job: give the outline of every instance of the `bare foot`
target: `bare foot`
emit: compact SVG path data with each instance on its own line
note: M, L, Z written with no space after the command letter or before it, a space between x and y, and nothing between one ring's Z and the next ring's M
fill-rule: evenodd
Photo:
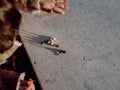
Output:
M41 9L47 11L51 13L56 12L64 15L65 14L64 10L68 10L70 8L67 6L68 2L67 0L40 0L40 5Z

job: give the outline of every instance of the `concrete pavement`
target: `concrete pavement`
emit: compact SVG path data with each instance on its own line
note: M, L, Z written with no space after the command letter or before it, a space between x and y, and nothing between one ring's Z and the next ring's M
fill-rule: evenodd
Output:
M43 89L44 90L120 90L120 0L70 0L69 4L70 6L70 10L66 11L66 15L53 14L51 15L43 12L39 15L31 15L28 13L23 13L23 22L21 26L21 36L27 52L31 60L31 62L35 71L39 81ZM61 46L60 48L68 52L65 54L55 55L56 49L53 47L45 45L41 46L40 42L45 39L50 37L56 37L59 42Z

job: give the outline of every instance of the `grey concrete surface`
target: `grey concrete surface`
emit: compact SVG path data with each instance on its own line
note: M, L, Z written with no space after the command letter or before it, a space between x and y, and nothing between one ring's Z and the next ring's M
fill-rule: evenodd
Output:
M23 22L21 26L21 36L27 52L29 56L37 76L42 86L43 90L120 90L120 0L70 0L69 2L70 10L66 11L66 15L53 14L51 15L43 12L39 15L32 15L28 13L23 13ZM53 47L45 45L41 46L39 43L44 39L50 37L56 37L59 42L61 46L60 48L68 52L65 54L55 55L56 49Z

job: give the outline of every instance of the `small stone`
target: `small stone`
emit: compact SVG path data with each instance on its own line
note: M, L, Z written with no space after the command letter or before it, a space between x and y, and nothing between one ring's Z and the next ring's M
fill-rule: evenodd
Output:
M89 59L89 61L92 61L92 59Z
M35 60L34 63L35 64L36 64Z
M83 56L83 60L85 60L85 56Z

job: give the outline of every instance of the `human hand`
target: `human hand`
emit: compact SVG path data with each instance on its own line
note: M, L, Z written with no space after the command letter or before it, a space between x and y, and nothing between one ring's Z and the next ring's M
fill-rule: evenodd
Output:
M35 86L34 85L33 80L25 81L26 80L22 80L21 79L20 84L19 90L35 90Z
M56 12L64 15L65 14L64 10L68 10L70 8L67 6L68 2L67 0L40 0L40 5L41 9L49 12L50 13Z

